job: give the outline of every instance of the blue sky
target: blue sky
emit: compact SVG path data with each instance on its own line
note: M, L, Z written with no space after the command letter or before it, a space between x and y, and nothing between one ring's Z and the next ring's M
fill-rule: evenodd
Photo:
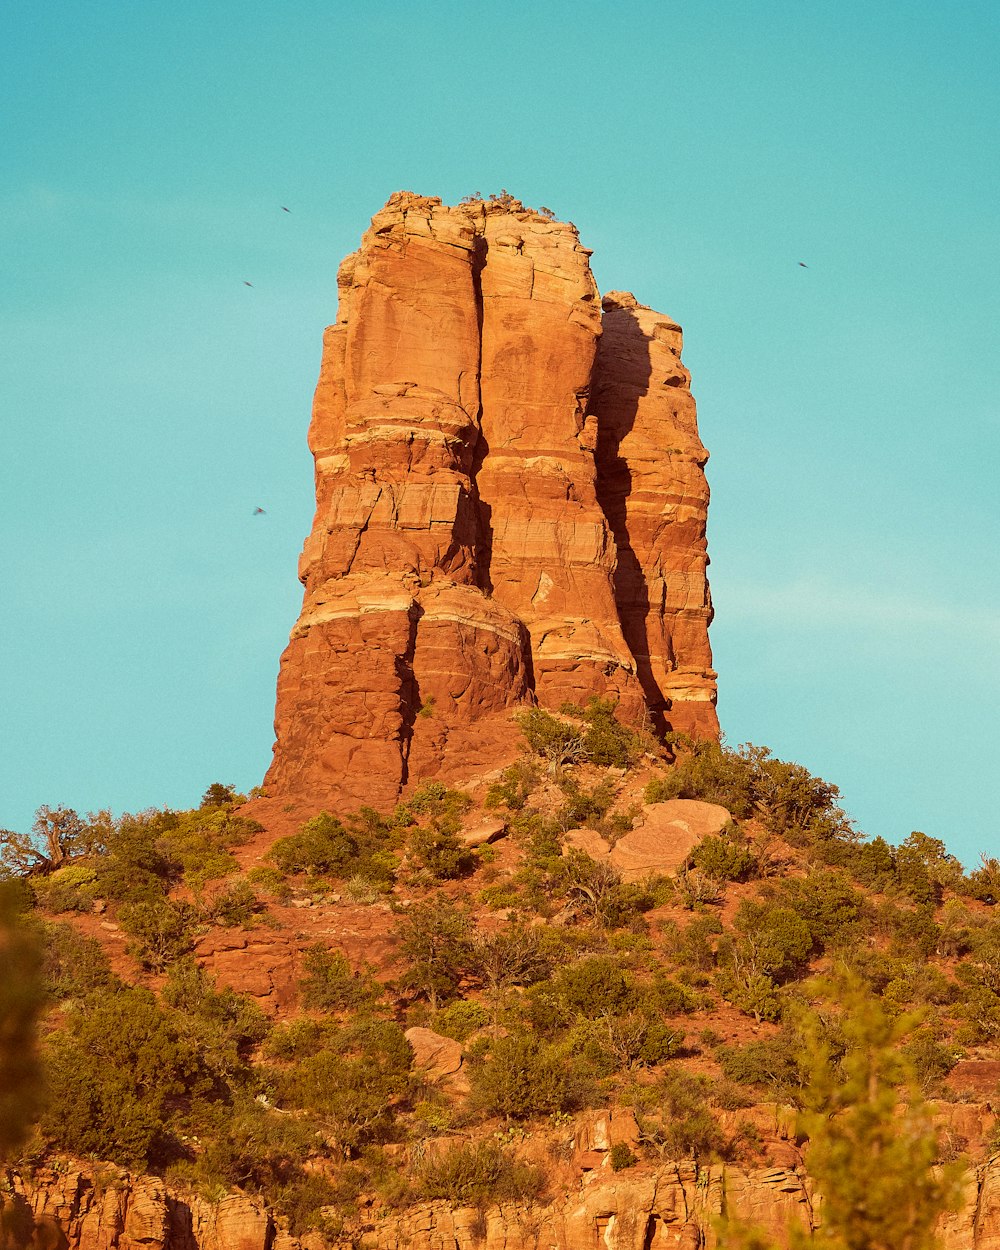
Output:
M713 492L709 534L721 719L730 742L762 742L836 783L863 830L898 841L915 828L940 836L967 862L998 845L994 790L1000 744L1000 580L996 571L1000 418L997 384L1000 24L996 3L621 2L357 3L10 1L0 12L6 71L0 81L0 431L1 826L26 829L39 803L120 809L193 804L213 779L253 786L269 763L277 661L301 601L294 565L313 510L305 436L323 326L335 317L336 267L388 194L401 187L456 200L505 188L578 224L602 289L624 288L683 323Z

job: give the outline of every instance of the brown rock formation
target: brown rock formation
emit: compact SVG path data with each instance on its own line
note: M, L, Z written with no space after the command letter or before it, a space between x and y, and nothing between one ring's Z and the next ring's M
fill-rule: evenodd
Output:
M703 469L709 456L699 437L689 374L680 361L682 332L672 320L638 303L630 293L610 292L604 298L603 332L598 349L591 409L597 420L598 495L616 543L615 595L621 622L654 723L661 728L667 723L696 737L717 737L718 727L714 703L715 679L706 637L713 610L706 576L708 560L705 533L709 492Z
M547 1205L511 1204L482 1211L441 1202L422 1204L375 1220L365 1228L364 1242L374 1250L530 1250L544 1244L563 1250L656 1250L716 1248L715 1220L724 1208L766 1228L776 1248L787 1246L789 1230L797 1227L810 1239L822 1221L822 1204L800 1162L749 1171L722 1165L699 1166L692 1160L613 1173L606 1164L611 1143L631 1140L628 1124L611 1121L573 1139L583 1170L578 1182ZM104 1173L103 1177L72 1169L39 1169L31 1176L6 1173L0 1203L3 1250L241 1250L347 1250L355 1241L312 1233L293 1238L257 1200L235 1193L214 1204L193 1194L175 1191L156 1178ZM996 1250L1000 1245L1000 1161L994 1159L966 1173L960 1210L938 1222L940 1250Z
M338 321L327 332L309 437L316 465L317 511L300 563L306 599L282 661L278 687L275 758L265 782L271 795L310 795L325 803L391 803L408 781L429 777L489 739L488 725L519 704L615 696L623 716L708 737L718 734L707 627L711 613L705 576L706 453L699 440L676 325L620 294L605 302L604 341L596 287L575 228L506 200L447 207L438 200L399 192L373 220L358 250L341 265Z
M732 819L729 811L719 805L695 800L674 799L663 802L644 805L638 818L638 826L618 838L613 847L595 830L587 828L568 830L563 838L564 848L581 850L597 862L606 862L615 868L626 883L635 883L657 876L674 874L688 859L691 853L704 838L719 834Z

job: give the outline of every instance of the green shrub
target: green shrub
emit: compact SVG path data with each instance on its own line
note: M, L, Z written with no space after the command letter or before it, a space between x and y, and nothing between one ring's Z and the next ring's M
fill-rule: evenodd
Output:
M412 1050L399 1027L388 1021L370 1020L349 1027L330 1037L320 1050L299 1059L293 1068L276 1076L278 1097L285 1104L307 1110L319 1117L326 1131L340 1149L349 1153L386 1136L394 1122L396 1108L408 1089Z
M583 709L571 704L565 704L559 709L563 719L537 708L521 714L518 722L530 748L549 762L553 774L564 765L587 761L597 766L625 768L634 763L642 753L644 744L641 736L619 723L615 715L616 704L612 701L592 697Z
M726 1000L746 1014L753 1016L756 1021L774 1022L781 1017L782 1002L777 985L771 977L764 973L727 967L720 970L716 981L719 991Z
M585 758L584 740L585 732L580 724L565 722L539 708L533 708L517 716L518 724L531 750L549 762L550 770L554 773L564 765L574 763Z
M245 926L253 923L255 917L264 909L264 905L258 897L249 881L244 879L237 882L214 898L210 908L211 918L217 923L228 927Z
M216 989L207 975L191 957L184 957L171 967L161 994L163 1003L172 1008L183 1018L183 1024L173 1021L187 1041L194 1045L202 1063L218 1078L243 1081L249 1080L248 1060L254 1048L269 1035L272 1024L255 1000L230 988Z
M939 1096L942 1090L942 1084L957 1062L954 1043L945 1046L932 1028L923 1028L913 1033L902 1047L902 1053L911 1067L917 1087L924 1096Z
M734 918L735 944L726 954L726 962L747 974L762 974L781 984L805 969L814 947L813 933L809 925L797 911L776 902L743 899Z
M179 879L182 866L165 852L163 840L167 832L177 824L177 814L169 811L154 811L136 815L124 815L108 842L108 854L99 862L99 892L109 899L134 903L162 898L172 881Z
M304 823L297 834L276 840L268 854L282 873L297 874L343 876L355 865L360 847L338 818L326 811Z
M487 1114L520 1120L577 1109L586 1096L587 1078L572 1057L559 1048L528 1036L507 1036L496 1041L487 1061L472 1070L472 1091L474 1103Z
M866 900L851 884L844 872L821 870L812 872L804 878L786 879L775 893L775 900L792 909L804 920L816 944L825 946L833 941L846 942L853 934L858 924L867 916Z
M752 1100L740 1086L727 1080L715 1082L712 1087L711 1098L712 1104L723 1110L731 1111L745 1109L755 1104Z
M588 727L584 737L584 747L588 761L599 767L627 768L636 762L642 753L644 746L641 736L618 721L615 714L617 704L612 700L603 700L592 696L583 710L583 718Z
M38 878L34 884L36 895L41 906L54 913L74 912L91 912L98 888L96 869L89 865L72 863L46 877Z
M451 880L467 876L475 867L477 862L475 852L463 843L455 834L441 827L430 827L418 826L410 833L409 848L412 857L435 881Z
M390 818L384 818L370 808L364 807L342 820L325 811L304 823L296 834L277 840L268 855L282 873L342 879L358 876L367 879L380 889L391 888L397 863L394 850L399 844L400 830L412 821L407 812L399 808Z
M545 1175L539 1168L517 1161L497 1143L487 1142L457 1144L442 1154L427 1160L418 1171L413 1182L413 1198L420 1200L443 1200L456 1205L484 1207L491 1204L523 1201L538 1197L545 1189Z
M638 1163L638 1158L626 1143L620 1142L612 1146L609 1156L609 1160L612 1170L616 1172L627 1169Z
M684 1041L683 1031L640 1010L633 1010L620 1014L604 1013L597 1022L598 1043L613 1062L613 1070L630 1070L636 1066L650 1067L659 1065L674 1057L682 1048Z
M320 1207L334 1200L334 1191L326 1181L319 1191L313 1190L300 1162L316 1149L315 1130L305 1119L271 1112L247 1092L237 1092L230 1100L201 1105L198 1120L199 1151L173 1161L167 1169L168 1182L196 1188L213 1202L234 1188L262 1195L270 1206L289 1219L299 1233L316 1226Z
M381 995L381 989L367 968L361 973L355 973L343 953L328 948L322 943L315 943L306 950L304 958L305 975L299 983L301 1002L306 1008L330 1011L355 1010L362 1008L371 1008Z
M637 996L629 978L617 960L603 955L593 955L563 968L550 982L550 992L556 996L570 1017L577 1016L593 1020L606 1012L620 1012L628 1009L636 1004Z
M117 916L121 927L133 940L127 949L141 960L143 966L153 971L162 971L173 961L189 951L193 943L195 915L190 905L182 902L173 902L161 897L124 905Z
M280 903L286 903L292 895L291 887L285 877L278 869L265 866L257 866L247 873L246 879L254 889L273 898Z
M660 1119L648 1134L667 1158L678 1159L692 1156L697 1160L718 1157L726 1152L727 1141L708 1103L709 1086L703 1077L697 1077L681 1071L668 1070L661 1077L656 1088L660 1098Z
M803 1079L798 1060L801 1045L790 1031L784 1031L773 1038L750 1042L742 1046L721 1046L715 1053L726 1079L740 1085L747 1085L767 1089L775 1099L787 1100L801 1085Z
M439 1002L453 996L471 960L472 924L470 915L443 897L439 899L429 899L409 909L398 921L395 931L401 953L410 965L401 980L403 985L416 991L429 1000L432 1011L436 1011Z
M616 791L613 782L607 777L588 790L571 776L564 775L559 778L559 786L566 800L557 818L564 829L585 826L599 829L615 801Z
M539 780L538 768L528 761L521 761L504 770L499 781L490 785L485 796L484 805L487 809L506 807L508 811L519 812L524 809Z
M435 1031L460 1042L465 1042L471 1034L485 1027L490 1022L490 1016L486 1009L478 1003L466 1000L459 1000L438 1012L433 1021Z
M195 1089L200 1067L195 1050L183 1040L147 990L126 989L109 999L98 1002L71 1017L67 1028L54 1036L45 1055L49 1102L41 1126L54 1146L75 1155L94 1155L142 1171L169 1156L172 1146L172 1115L177 1099Z
M934 918L934 908L930 905L924 905L913 908L903 908L887 901L876 906L874 918L877 929L891 938L893 954L903 958L919 955L925 959L937 951L941 932Z
M467 792L449 788L442 783L433 781L427 783L415 792L406 802L405 807L410 815L429 817L449 832L456 832L461 824L461 819L472 805L472 798Z
M682 931L675 927L666 930L666 952L676 965L693 972L704 973L714 969L716 962L716 937L722 933L722 924L715 915L706 915L693 917Z
M694 742L675 736L678 749L676 765L663 777L648 784L645 794L646 802L659 802L675 798L689 798L722 804L738 820L756 817L771 829L795 841L814 843L831 839L856 840L849 821L837 804L839 788L811 775L803 766L774 759L768 749L746 744L735 750L711 741Z
M41 1100L42 1091L36 1044L36 1030L45 1002L41 971L41 956L38 927L28 923L25 915L23 894L17 882L0 881L0 960L4 969L0 981L0 1166L24 1142ZM3 1204L0 1199L0 1240L3 1240Z
M244 800L236 792L235 786L221 783L213 782L208 787L202 797L200 803L200 808L223 807L229 807Z
M701 842L691 855L691 863L714 881L743 881L752 875L755 865L755 858L749 847L729 833L723 836L708 836Z
M41 939L43 953L42 974L47 993L59 1000L84 998L95 993L106 995L118 992L124 985L113 972L107 955L99 940L81 935L69 925L61 923L50 923L42 926Z

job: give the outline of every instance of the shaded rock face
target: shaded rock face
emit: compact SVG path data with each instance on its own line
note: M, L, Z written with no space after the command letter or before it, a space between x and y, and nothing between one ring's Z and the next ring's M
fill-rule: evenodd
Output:
M443 1202L421 1204L379 1219L365 1227L365 1244L376 1250L534 1250L542 1244L561 1250L685 1250L711 1250L719 1245L715 1222L724 1209L765 1228L775 1248L788 1246L791 1229L811 1242L822 1225L822 1204L800 1162L750 1171L721 1165L700 1166L691 1161L613 1173L607 1165L607 1152L615 1141L635 1142L635 1123L595 1122L588 1136L575 1142L582 1178L543 1207L513 1203L480 1211ZM194 1195L176 1193L158 1179L118 1173L111 1183L73 1168L58 1172L43 1168L28 1178L8 1171L0 1201L0 1244L6 1250L302 1250L348 1250L356 1241L309 1232L297 1239L256 1199L235 1193L214 1204ZM1000 1245L1000 1167L996 1158L965 1174L959 1210L939 1220L937 1234L941 1250L996 1250Z
M408 782L425 779L482 743L484 727L520 705L614 696L623 718L714 738L718 730L707 628L712 614L707 585L705 460L675 324L620 292L606 298L603 320L596 286L575 228L508 201L447 206L436 199L398 192L373 219L359 249L340 266L338 322L327 330L309 438L316 465L317 514L299 564L305 603L280 665L274 761L265 782L270 794L312 794L326 802L390 804Z

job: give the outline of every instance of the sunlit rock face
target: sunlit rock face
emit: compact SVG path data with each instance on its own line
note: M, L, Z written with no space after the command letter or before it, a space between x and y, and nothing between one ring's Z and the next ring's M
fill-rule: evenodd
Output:
M306 595L278 676L275 759L265 781L269 795L311 796L327 804L391 804L408 784L446 773L463 761L482 765L510 739L510 709L613 696L623 720L709 738L719 734L707 629L712 615L707 583L705 463L676 324L620 292L601 300L576 229L509 198L451 206L403 191L392 196L340 270L338 322L327 330L309 437L316 467L316 515L299 564Z

